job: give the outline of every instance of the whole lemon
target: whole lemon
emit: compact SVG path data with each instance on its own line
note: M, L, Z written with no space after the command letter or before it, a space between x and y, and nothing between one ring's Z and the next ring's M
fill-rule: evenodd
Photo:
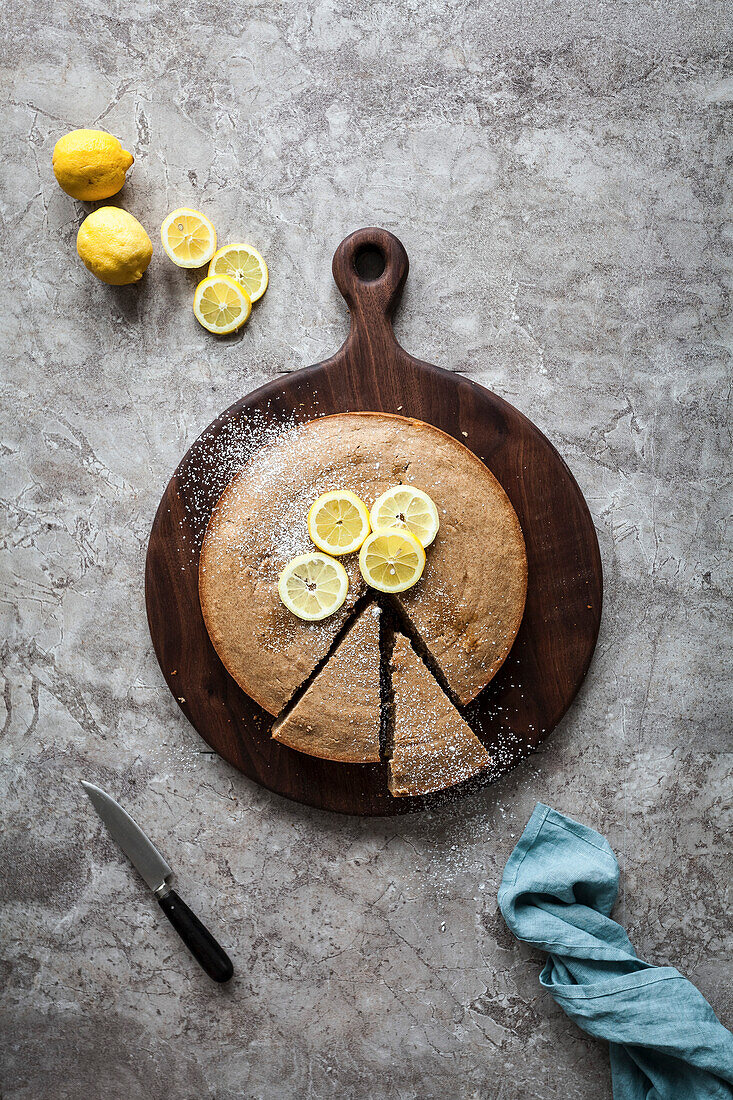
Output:
M133 156L123 148L118 139L100 130L77 129L60 138L55 145L53 156L53 169L57 180L64 191L76 199L91 201L108 198L119 192L125 181L126 172L134 162Z
M150 262L153 250L151 240L142 225L129 213L116 207L104 206L91 213L80 226L77 237L77 250L86 267L100 280L110 285L125 285L139 281Z

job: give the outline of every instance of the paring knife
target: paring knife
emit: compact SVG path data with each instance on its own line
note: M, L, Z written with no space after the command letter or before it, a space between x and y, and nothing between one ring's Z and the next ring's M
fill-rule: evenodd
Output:
M156 897L161 908L195 959L213 980L220 983L228 981L233 975L232 962L216 940L166 881L173 872L167 862L132 818L112 797L93 784L81 781L92 804L113 838L125 853Z

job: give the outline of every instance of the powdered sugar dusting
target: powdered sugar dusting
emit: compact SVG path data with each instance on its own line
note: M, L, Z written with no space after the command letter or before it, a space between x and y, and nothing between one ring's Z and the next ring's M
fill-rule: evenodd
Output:
M211 514L222 494L234 477L250 465L258 454L277 441L295 440L303 433L304 426L295 416L275 421L263 412L256 410L245 415L236 415L215 421L199 438L182 465L178 476L186 511L186 523L191 533L192 551L200 547ZM260 488L264 480L264 464L260 465Z

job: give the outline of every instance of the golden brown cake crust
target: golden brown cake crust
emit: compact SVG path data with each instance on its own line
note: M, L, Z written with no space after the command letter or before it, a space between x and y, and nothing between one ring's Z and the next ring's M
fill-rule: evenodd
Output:
M350 488L370 506L378 495L398 483L412 484L426 491L438 506L441 528L427 555L427 564L419 584L398 598L462 703L471 700L497 672L508 652L521 622L527 585L526 555L519 521L502 487L474 454L442 431L420 421L383 413L347 413L320 418L288 431L262 448L226 488L210 519L201 552L199 578L201 606L209 635L226 668L247 694L276 715L325 654L363 587L355 555L342 559L351 579L349 595L342 611L320 623L303 623L281 605L277 592L277 575L290 557L312 550L305 523L309 506L320 493L337 488Z
M405 637L398 635L391 660L394 711L393 742L389 765L389 790L395 796L418 796L445 789L480 773L492 763L489 754L440 687Z
M273 727L272 736L277 740L299 751L321 758L346 763L374 763L380 761L380 649L379 606L372 603L358 616L325 665L290 712Z

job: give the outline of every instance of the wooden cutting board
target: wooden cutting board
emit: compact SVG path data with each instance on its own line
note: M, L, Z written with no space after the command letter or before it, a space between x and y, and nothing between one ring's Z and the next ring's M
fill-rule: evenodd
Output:
M214 466L217 440L257 419L273 424L349 411L385 411L429 421L475 451L503 485L519 517L526 542L529 583L524 619L512 651L498 675L466 711L466 717L498 761L490 780L506 772L550 734L574 698L589 667L601 622L602 570L596 534L585 500L566 464L544 435L522 414L493 393L459 375L415 359L397 344L391 320L408 274L408 256L399 240L385 230L368 227L350 235L337 247L332 266L334 278L350 309L350 331L342 348L328 360L266 384L225 411L191 447L167 486L153 523L146 563L146 602L152 640L165 680L187 716L210 747L250 778L281 795L317 807L354 814L396 814L424 807L476 788L477 782L429 799L394 799L387 791L386 765L345 765L308 757L274 741L268 736L273 719L242 692L223 667L208 638L200 609L197 584L198 555L205 524L223 486Z

